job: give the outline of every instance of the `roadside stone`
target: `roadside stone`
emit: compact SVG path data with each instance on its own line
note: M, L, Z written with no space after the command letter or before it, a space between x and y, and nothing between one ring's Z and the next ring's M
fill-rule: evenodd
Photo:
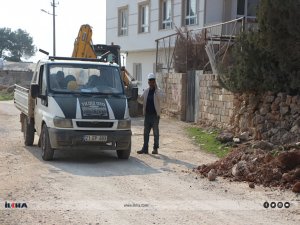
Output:
M282 177L282 173L278 170L280 169L277 168L273 169L273 180L280 180Z
M237 137L233 138L233 142L236 143L240 143L241 142L240 138L235 138Z
M274 146L272 143L262 140L263 141L259 141L252 146L252 148L259 148L263 150L271 150L275 147Z
M244 132L240 134L239 137L241 141L248 141L249 139L249 132Z
M234 137L233 133L229 132L223 132L219 134L219 135L215 138L222 143L232 142L233 141L233 137Z
M255 184L252 182L250 182L249 185L249 187L253 189L254 187L255 189Z
M300 165L300 150L295 151L291 150L293 151L283 152L278 155L278 160L280 167L288 169L293 169Z
M293 180L293 177L288 173L284 173L282 176L282 180L286 182L289 182Z
M212 169L208 172L208 176L207 174L208 178L209 181L214 181L216 178L217 177L216 172L214 169Z
M292 191L296 193L300 193L300 182L298 182L293 186Z
M300 178L300 168L297 168L295 171L294 175L296 178Z
M247 166L247 162L243 160L244 161L241 161L234 165L232 169L232 175L237 178L240 177L246 177L248 175L249 171L248 167Z

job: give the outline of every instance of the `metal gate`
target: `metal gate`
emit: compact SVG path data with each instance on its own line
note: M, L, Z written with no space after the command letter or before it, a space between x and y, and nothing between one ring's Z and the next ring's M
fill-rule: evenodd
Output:
M199 73L194 70L192 71L188 71L187 75L186 90L186 100L185 104L186 112L186 121L189 122L197 122L198 118L199 104L199 92L200 94L199 87L199 77L201 74L201 72Z

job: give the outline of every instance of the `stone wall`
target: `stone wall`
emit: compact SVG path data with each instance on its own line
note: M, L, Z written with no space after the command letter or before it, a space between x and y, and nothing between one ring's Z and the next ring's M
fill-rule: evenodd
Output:
M164 96L162 105L163 107L162 111L165 114L172 117L175 117L180 120L184 120L185 118L185 109L186 87L186 74L176 73L170 73L168 74L160 74L159 77L159 84L160 88L164 91L165 95Z
M205 125L209 125L216 126L220 128L226 128L232 123L233 113L233 103L234 95L230 92L219 86L218 80L216 75L208 74L203 74L199 76L199 93L200 91L199 97L200 97L199 101L199 105L198 122Z
M36 63L26 62L11 62L5 61L3 62L3 66L2 70L20 71L34 71L35 67L36 67Z
M275 94L270 92L263 95L247 94L234 94L220 87L217 76L210 74L200 74L196 71L197 81L195 90L199 90L199 95L196 93L196 106L199 105L198 111L195 112L198 116L197 122L203 125L229 129L233 131L237 137L242 133L246 132L256 140L266 140L276 144L284 144L300 142L300 96L290 96L284 93L279 93ZM170 116L175 116L179 119L186 121L187 79L186 74L166 74L160 76L160 85L166 94L163 104L164 108L163 112Z
M236 95L234 101L234 119L233 124L235 129L235 133L240 133L246 131L256 139L261 140L268 140L275 144L286 144L298 142L300 141L300 96L290 96L285 93L281 93L275 94L270 92L263 95L246 94L240 95Z
M32 78L33 72L31 71L22 71L4 70L0 70L0 85L3 86L10 86L16 84L23 85L21 86L29 87Z

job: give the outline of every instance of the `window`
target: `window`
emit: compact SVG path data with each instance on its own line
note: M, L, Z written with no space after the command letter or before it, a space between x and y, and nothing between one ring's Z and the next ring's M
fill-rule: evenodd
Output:
M133 76L135 79L136 80L140 82L142 81L142 64L140 63L133 63Z
M183 4L182 2L183 8L183 14L181 15L184 15L183 22L184 25L193 25L197 24L197 0L183 0Z
M247 3L247 16L250 17L256 17L256 14L259 3L259 0L248 0Z
M39 72L39 76L40 82L39 80L40 88L40 94L44 96L45 96L47 91L46 92L47 88L47 83L46 79L47 81L46 77L47 79L44 69L44 65L41 65L40 68Z
M238 0L237 5L237 17L242 17L244 16L248 18L254 18L255 20L256 16L257 8L259 4L259 0Z
M149 4L148 2L144 2L144 3L139 4L139 33L145 33L149 32Z
M171 29L172 27L172 0L161 0L160 3L160 29Z
M52 92L62 93L68 93L101 94L123 94L123 88L120 73L119 67L108 66L104 66L84 64L53 64L49 66L50 82L50 88Z
M123 8L119 8L118 13L118 35L120 36L124 36L128 35L128 7L121 7Z

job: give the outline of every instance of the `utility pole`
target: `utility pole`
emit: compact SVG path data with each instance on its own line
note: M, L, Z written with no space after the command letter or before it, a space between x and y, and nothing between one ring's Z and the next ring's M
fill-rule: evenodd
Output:
M56 5L55 0L53 0L53 2L51 4L53 8L53 15L52 13L53 17L53 56L56 56L56 35L55 20L55 9Z
M55 2L55 0L52 0L51 5L53 9L53 12L51 13L43 9L41 9L41 11L53 16L53 56L56 56L56 32L55 17L56 16L55 13L55 7L57 7L58 3Z

